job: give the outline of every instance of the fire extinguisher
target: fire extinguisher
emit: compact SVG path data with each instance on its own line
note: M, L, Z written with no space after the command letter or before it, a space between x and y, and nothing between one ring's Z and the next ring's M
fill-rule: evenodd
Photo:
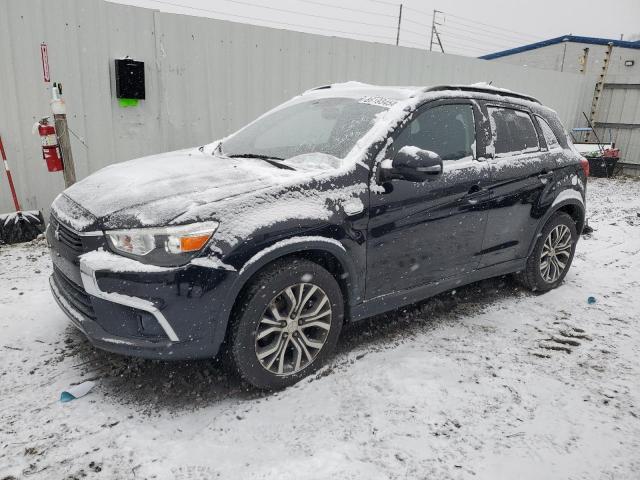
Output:
M63 170L63 165L61 153L58 144L58 142L54 125L49 125L48 118L43 118L38 124L38 133L41 138L43 158L45 161L49 172L57 172Z

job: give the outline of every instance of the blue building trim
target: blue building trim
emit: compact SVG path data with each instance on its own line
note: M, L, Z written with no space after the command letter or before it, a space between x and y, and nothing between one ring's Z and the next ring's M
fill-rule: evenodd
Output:
M503 57L528 51L552 45L561 43L565 41L576 43L599 45L607 45L610 43L617 47L636 49L640 49L640 41L627 41L592 37L588 37L569 35L565 35L511 49L485 55L477 58L488 60Z

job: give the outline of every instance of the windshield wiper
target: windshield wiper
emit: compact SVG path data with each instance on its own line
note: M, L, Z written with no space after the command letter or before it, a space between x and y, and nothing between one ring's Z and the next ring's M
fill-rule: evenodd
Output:
M286 159L274 156L263 155L257 154L247 153L245 154L237 154L225 155L229 158L251 158L263 160L270 164L282 169L294 170L295 172L296 169L281 162Z

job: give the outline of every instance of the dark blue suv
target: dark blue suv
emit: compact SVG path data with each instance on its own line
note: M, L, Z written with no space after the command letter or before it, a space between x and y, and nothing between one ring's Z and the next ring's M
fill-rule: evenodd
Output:
M110 165L68 189L54 201L47 236L53 258L52 292L63 310L96 347L118 353L164 359L212 358L222 351L245 380L262 389L288 386L318 368L333 352L344 321L354 321L406 305L455 287L489 277L517 272L522 283L531 290L545 291L560 285L569 268L585 218L585 193L589 165L573 148L555 112L530 97L483 85L422 88L380 87L351 82L312 89L276 108L225 139L200 147Z

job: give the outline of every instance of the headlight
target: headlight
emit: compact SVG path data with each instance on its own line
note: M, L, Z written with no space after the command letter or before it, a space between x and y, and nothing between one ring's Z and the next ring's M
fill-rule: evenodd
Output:
M163 266L174 266L184 264L198 252L206 246L219 225L218 222L203 222L195 224L162 228L148 228L108 231L106 233L110 248L114 251L125 256L134 258L145 263Z

